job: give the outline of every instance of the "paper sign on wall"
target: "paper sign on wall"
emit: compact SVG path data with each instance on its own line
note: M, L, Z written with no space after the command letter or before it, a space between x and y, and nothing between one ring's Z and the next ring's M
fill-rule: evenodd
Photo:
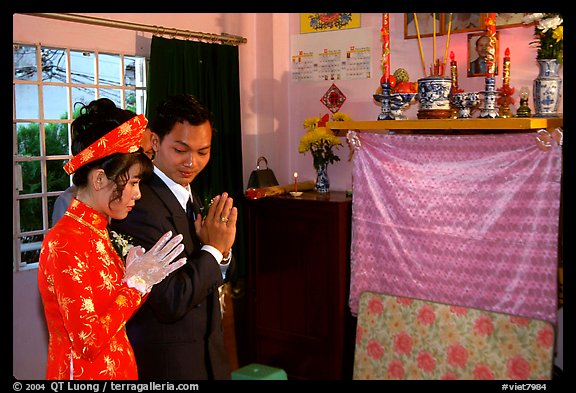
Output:
M293 81L329 81L371 78L371 56L372 34L371 29L353 29L354 30L328 32L311 35L292 35L291 40L291 72Z

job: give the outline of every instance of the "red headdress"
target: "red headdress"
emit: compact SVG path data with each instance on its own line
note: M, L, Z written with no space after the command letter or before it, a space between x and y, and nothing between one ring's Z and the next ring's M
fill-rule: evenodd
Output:
M115 128L76 155L67 163L63 167L69 176L82 166L88 163L115 153L132 153L136 151L140 148L141 139L148 122L144 115L140 114Z

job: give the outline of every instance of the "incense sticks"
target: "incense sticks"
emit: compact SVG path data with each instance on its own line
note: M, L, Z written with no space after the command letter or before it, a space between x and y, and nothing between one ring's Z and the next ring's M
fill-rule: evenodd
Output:
M436 13L433 13L432 15L433 27L433 60L435 64L437 58L436 51Z
M437 47L436 43L437 39L436 28L436 13L432 13L433 25L433 61L428 75L426 69L426 64L424 56L422 43L417 14L413 13L419 48L421 58L424 77L431 76L444 76L447 61L449 45L451 25L452 25L452 13L450 13L448 32L446 43L445 53L443 59L437 58Z
M421 58L423 70L424 78L426 75L426 69L422 45L420 33L419 29L418 18L416 13L413 13L416 31L417 32L417 36Z
M449 48L450 36L452 21L452 13L450 13L449 17L448 34L447 32L446 47L445 49L444 62L443 61L444 69L447 61L448 53Z

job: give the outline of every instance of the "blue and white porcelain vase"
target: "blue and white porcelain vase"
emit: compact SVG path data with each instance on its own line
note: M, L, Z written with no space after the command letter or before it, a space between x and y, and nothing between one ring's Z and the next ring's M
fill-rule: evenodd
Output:
M450 103L452 82L451 78L446 78L438 76L432 76L418 79L418 92L417 96L420 104L420 109L416 116L420 119L450 118L451 110Z
M375 100L381 102L381 112L376 120L395 120L391 113L390 97L391 95L390 88L390 84L386 82L381 84L382 88L382 94L374 94L373 96Z
M317 170L316 189L316 191L320 193L325 193L329 191L330 185L330 184L327 172L327 164L323 164L322 166L321 164Z
M559 75L560 64L557 59L538 59L539 69L539 76L534 80L533 87L533 93L535 113L535 117L558 117L557 111L562 91L562 81Z
M497 94L495 86L495 77L485 77L485 91L480 93L484 94L484 104L481 110L479 118L498 118L499 116L498 109L496 103L496 96Z

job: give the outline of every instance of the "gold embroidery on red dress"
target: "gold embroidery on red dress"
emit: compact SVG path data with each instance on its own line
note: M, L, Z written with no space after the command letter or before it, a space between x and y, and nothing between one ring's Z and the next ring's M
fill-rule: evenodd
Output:
M79 201L74 199L64 217L49 231L44 240L46 247L42 248L38 272L38 284L44 306L49 334L48 361L46 379L70 379L71 368L74 379L137 379L137 366L124 327L126 322L141 304L141 295L121 282L124 272L123 262L112 246L106 229L107 223L106 217Z

